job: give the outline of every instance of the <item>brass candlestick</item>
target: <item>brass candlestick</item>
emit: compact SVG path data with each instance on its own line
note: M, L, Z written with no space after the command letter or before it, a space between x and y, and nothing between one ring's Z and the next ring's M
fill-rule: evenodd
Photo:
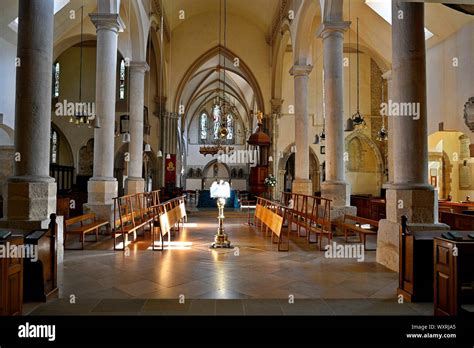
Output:
M225 220L224 212L224 208L226 200L225 198L217 198L218 216L217 218L219 222L217 232L214 238L214 242L212 243L211 248L231 248L231 243L228 239L227 234L225 234L224 225L224 218Z

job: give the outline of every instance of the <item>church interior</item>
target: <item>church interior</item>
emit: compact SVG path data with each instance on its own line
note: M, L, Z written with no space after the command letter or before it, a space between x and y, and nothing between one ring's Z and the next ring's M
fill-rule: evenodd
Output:
M0 26L0 315L319 315L470 316L474 309L474 4L470 1L324 0L2 0Z

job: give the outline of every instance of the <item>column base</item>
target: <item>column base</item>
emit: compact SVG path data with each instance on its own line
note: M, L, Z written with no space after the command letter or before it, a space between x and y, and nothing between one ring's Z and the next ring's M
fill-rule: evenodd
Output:
M127 195L133 194L140 193L144 192L145 186L145 182L143 178L129 178L126 180L126 184L125 191Z
M118 193L118 182L115 180L106 180L102 181L98 180L93 180L93 177L88 183L88 203L84 204L83 208L85 213L92 213L96 214L97 218L102 219L109 220L112 226L114 219L113 212L114 206L113 198L117 197Z
M430 224L438 222L438 200L437 191L430 187L429 188L403 189L395 189L391 188L386 191L386 205L387 219L394 222L399 222L402 215L407 216L410 223L426 223Z
M399 270L399 237L401 225L398 223L385 219L379 220L379 227L377 235L376 263L379 263L393 271L398 272ZM442 231L450 229L448 225L440 223L422 224L413 223L415 224L407 224L408 228L412 231Z
M57 188L56 184L52 178L48 178L43 181L32 182L17 180L14 178L10 178L3 188L5 204L4 209L4 217L8 220L40 221L49 219L49 215L56 212L56 202Z
M292 184L292 193L309 195L313 195L314 194L312 190L312 182L311 180L303 179L295 179Z
M322 197L328 199L332 199L332 207L346 207L350 206L350 186L348 183L341 181L326 181L321 184Z

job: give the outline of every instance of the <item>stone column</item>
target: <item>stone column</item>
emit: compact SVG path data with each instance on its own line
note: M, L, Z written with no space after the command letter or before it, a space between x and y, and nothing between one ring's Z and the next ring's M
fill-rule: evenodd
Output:
M56 212L56 185L53 178L49 177L51 111L53 31L54 24L53 1L39 1L19 0L17 57L20 61L16 73L15 156L14 176L9 178L4 189L4 198L5 204L4 215L8 220L41 221L48 219L50 214Z
M143 149L144 105L144 87L145 73L149 68L146 62L131 62L129 67L130 71L130 119L129 123L130 137L129 149L130 157L128 178L126 181L126 190L127 194L131 194L144 192L144 179L142 178L143 160Z
M119 30L124 27L123 23L119 15L115 13L96 13L89 16L96 27L97 35L96 97L96 113L100 120L101 128L95 129L94 134L94 161L93 176L88 183L88 202L85 206L85 210L93 211L99 218L113 220L113 198L117 196L118 184L114 176L114 140L115 118L116 90L117 50Z
M448 225L438 224L438 208L437 193L428 182L427 118L426 105L426 71L424 25L424 3L406 3L399 0L393 0L392 6L392 106L390 116L392 129L390 136L392 138L391 155L393 162L393 182L387 186L386 205L387 219L380 221L377 243L377 250L376 261L397 272L399 265L399 226L401 215L407 215L411 230L424 230L447 229ZM397 113L396 108L403 114Z
M307 92L309 75L313 67L309 65L294 65L290 71L290 75L294 76L294 97L295 129L295 144L296 148L295 161L295 180L293 181L292 190L295 193L307 194L309 195L313 194L312 187L312 182L309 178L309 149L308 126Z
M322 191L322 196L333 200L332 205L336 208L350 206L350 186L346 181L345 174L344 151L344 128L343 95L343 53L344 33L351 23L340 21L338 22L324 22L320 27L318 31L318 36L322 38L323 42L324 86L325 91L326 137L325 144L326 156L326 165L325 169L326 181L322 183L321 187ZM334 218L337 214L332 214Z

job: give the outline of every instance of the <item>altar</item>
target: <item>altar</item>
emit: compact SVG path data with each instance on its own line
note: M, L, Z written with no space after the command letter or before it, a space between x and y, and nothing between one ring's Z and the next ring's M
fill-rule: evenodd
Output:
M202 190L199 194L198 204L197 207L200 208L216 208L217 206L216 200L215 198L211 198L210 191L211 190ZM240 208L240 204L235 190L231 190L230 193L230 197L226 199L225 208Z

